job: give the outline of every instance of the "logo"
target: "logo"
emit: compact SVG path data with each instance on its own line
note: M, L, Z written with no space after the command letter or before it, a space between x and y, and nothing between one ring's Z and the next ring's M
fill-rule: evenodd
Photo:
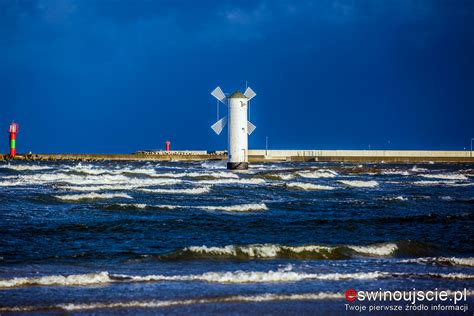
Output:
M351 301L352 302L356 300L357 294L357 292L353 289L352 288L348 289L345 293L345 296L347 301Z

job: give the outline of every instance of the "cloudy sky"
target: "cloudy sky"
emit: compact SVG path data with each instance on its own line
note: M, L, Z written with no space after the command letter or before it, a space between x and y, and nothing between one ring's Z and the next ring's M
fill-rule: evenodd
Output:
M258 128L249 140L250 148L263 148L268 135L270 148L353 149L428 149L467 149L474 132L474 1L430 0L265 0L246 1L72 0L0 0L0 128L7 129L10 121L15 120L21 125L17 143L19 152L83 152L126 153L142 149L163 148L165 140L171 140L173 149L225 149L226 135L216 136L209 127L216 119L216 102L209 93L219 84L226 92L244 89L246 80L258 94L251 104L251 120ZM7 152L7 134L0 150Z

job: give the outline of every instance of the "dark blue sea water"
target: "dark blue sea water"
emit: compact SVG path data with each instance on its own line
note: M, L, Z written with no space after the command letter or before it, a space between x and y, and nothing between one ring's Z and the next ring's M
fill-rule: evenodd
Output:
M282 163L253 164L249 171L233 172L225 170L225 162L40 162L15 162L0 164L0 313L76 314L147 314L297 314L346 313L344 292L350 288L359 290L466 290L471 315L474 284L474 171L472 165L438 164L402 164Z

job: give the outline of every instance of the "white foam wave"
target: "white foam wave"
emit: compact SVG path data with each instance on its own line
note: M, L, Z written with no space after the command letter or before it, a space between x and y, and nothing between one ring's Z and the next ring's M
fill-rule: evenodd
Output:
M164 205L166 204L158 205L150 205L142 203L118 203L118 204L111 205L113 206L116 205L120 207L127 208L135 208L142 209L151 208L168 209L172 209L183 208L182 206L176 205Z
M7 165L2 164L1 166L0 164L0 168L2 168L19 171L29 171L48 170L53 168L49 166L33 165L24 165L6 164Z
M330 251L334 248L316 245L294 246L286 246L275 244L255 244L253 245L239 246L229 245L222 247L218 247L196 246L185 248L185 250L197 253L204 253L222 255L228 255L237 256L239 252L251 257L258 258L272 258L277 257L280 252L284 251L288 251L296 253L309 252Z
M468 257L464 258L458 257L423 257L421 258L401 260L402 263L406 263L429 264L451 265L455 266L463 266L474 267L474 257Z
M202 163L201 162L201 167L207 169L226 169L226 166L227 162L225 161L206 161Z
M111 194L104 193L104 194L95 193L93 192L94 193L80 194L72 194L56 196L55 197L62 200L71 201L87 200L94 199L104 199L123 198L132 199L132 197L128 195L123 193Z
M98 273L80 274L66 276L60 275L56 275L36 277L25 277L8 279L0 280L0 288L7 288L25 286L37 285L48 286L55 285L70 286L93 285L99 284L108 283L112 281L109 276L108 272L102 272Z
M372 180L368 181L352 180L340 180L338 182L348 186L355 187L364 187L371 188L376 187L379 185L377 181Z
M403 196L388 196L390 197L386 197L382 198L383 200L390 201L408 201L408 198L407 198Z
M198 183L208 185L217 185L221 184L225 185L228 184L249 185L257 185L266 183L267 182L263 179L257 178L246 178L242 179L228 179L208 180L204 180L198 181Z
M330 186L322 185L318 185L310 183L296 182L291 182L286 184L288 187L293 188L301 189L306 190L331 190L335 189L334 187Z
M202 194L209 193L211 189L211 187L210 186L206 186L204 187L185 189L148 189L144 188L139 190L143 192L151 193L172 194Z
M170 185L182 182L182 180L178 179L152 178L132 178L122 175L112 175L108 174L96 175L81 175L62 173L52 173L28 175L10 176L3 177L2 185L8 185L12 186L21 185L37 185L57 183L62 184L95 186L108 185L126 185L134 187L139 187L161 185Z
M164 173L158 173L157 175L158 177L173 178L177 178L192 177L190 178L202 177L229 179L237 179L240 177L236 174L231 172L218 171L214 171L216 172L188 172L174 173L170 172Z
M414 165L411 170L411 171L416 172L424 172L429 170L425 168L419 168L415 165Z
M282 180L289 180L294 179L294 175L292 174L277 174L274 176Z
M406 170L403 171L399 170L385 170L380 173L383 175L397 175L408 176L411 174Z
M468 179L465 175L461 174L422 174L419 176L426 178L436 179L453 180L468 180Z
M98 185L94 186L61 186L61 190L62 189L73 191L84 192L105 191L108 190L112 191L119 190L130 190L135 188L135 186L129 185Z
M236 271L206 272L201 274L179 275L136 275L112 274L108 272L68 275L56 275L29 277L17 277L9 279L0 279L0 288L6 289L11 288L33 286L81 286L102 285L113 283L154 282L168 282L176 281L183 282L196 281L214 283L263 283L286 282L297 282L307 280L336 281L345 280L366 280L395 278L418 279L445 279L470 280L474 279L474 274L458 273L398 273L375 271L344 273L309 273L292 271L292 267L275 271Z
M84 165L81 163L73 166L67 166L63 167L63 171L74 172L78 172L87 174L92 175L100 175L105 174L118 175L123 174L152 175L156 175L156 170L152 168L141 168L127 167L117 168L119 167L103 168L98 166L92 165Z
M415 181L412 183L416 185L429 186L442 186L459 187L463 187L474 186L474 183L459 183L453 180L432 180L434 181L429 180L427 181L424 180L420 181Z
M324 280L328 281L374 279L390 277L389 273L377 271L373 272L337 273L311 273L287 271L273 271L239 271L217 272L206 272L202 274L190 275L135 275L113 274L106 272L71 275L67 276L61 275L55 275L35 277L26 277L0 280L0 288L9 288L29 286L80 286L101 285L110 283L129 282L152 282L175 281L199 281L213 283L253 283L296 282L306 280ZM461 277L453 274L450 278L456 278Z
M283 253L292 253L296 254L307 253L317 253L323 257L328 258L331 253L340 247L344 247L344 245L340 246L305 245L299 246L290 246L275 244L252 244L248 245L229 245L221 247L193 246L185 248L182 250L196 253L229 256L238 256L240 253L253 258L274 258ZM390 243L385 244L377 244L364 246L348 245L346 247L361 255L378 256L382 257L392 255L398 248L397 244Z
M303 300L324 300L341 299L344 297L342 293L324 292L318 292L316 293L284 294L272 294L268 293L255 295L241 295L207 298L199 298L176 300L161 300L135 301L104 303L75 303L46 306L27 306L5 307L0 307L0 311L11 312L23 312L39 310L56 309L62 309L68 311L86 310L132 308L154 308L203 304L239 303L240 302L259 302Z
M198 208L203 210L214 211L240 212L257 211L269 210L268 209L268 207L263 203L259 203L261 204L242 204L238 205L222 206L199 206Z
M307 171L303 171L296 173L300 176L306 178L310 178L314 179L315 178L333 178L339 175L334 171L327 169L322 169L324 170Z
M380 244L364 246L356 246L352 245L348 246L347 247L359 253L374 256L388 256L394 253L398 248L397 244L392 243L389 243L385 244Z

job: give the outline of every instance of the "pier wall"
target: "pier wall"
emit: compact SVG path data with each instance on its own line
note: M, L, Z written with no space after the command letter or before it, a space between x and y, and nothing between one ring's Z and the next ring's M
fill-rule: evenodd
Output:
M249 159L255 161L339 161L368 162L372 161L377 162L427 162L431 161L436 162L474 162L471 151L430 151L408 150L249 150Z
M249 150L249 162L256 162L287 161L315 161L354 162L384 162L403 163L426 162L469 163L474 163L474 158L470 151L426 151L384 150ZM50 161L65 160L90 161L113 160L162 161L194 161L217 160L227 160L227 153L223 151L214 152L202 151L191 151L147 152L142 151L132 154L29 154L25 155L19 154L13 159L18 160L46 160ZM0 160L7 160L11 159L8 154L0 155Z

